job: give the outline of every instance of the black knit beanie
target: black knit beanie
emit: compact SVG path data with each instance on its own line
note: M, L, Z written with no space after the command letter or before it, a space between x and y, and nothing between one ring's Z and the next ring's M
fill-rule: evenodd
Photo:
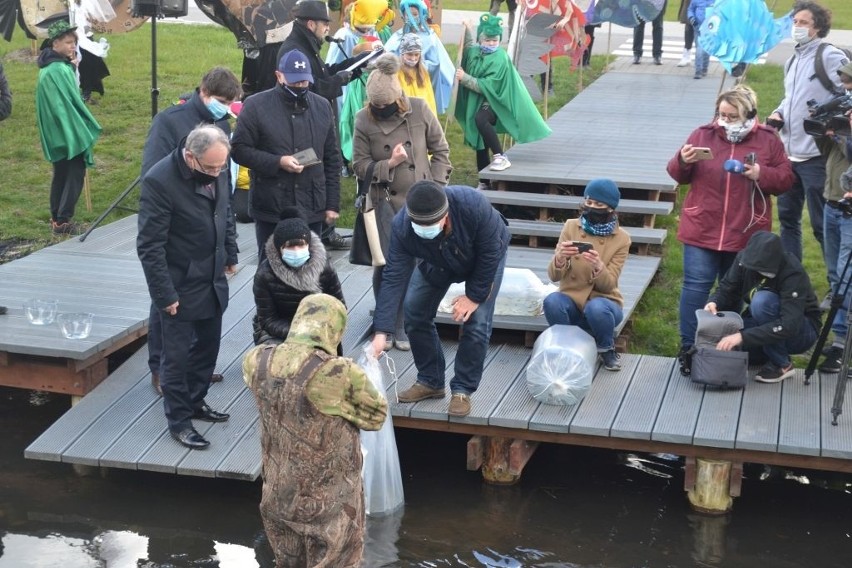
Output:
M420 225L432 225L438 222L448 211L448 201L443 187L434 181L423 180L417 182L409 189L406 200L408 214L412 221Z
M309 244L311 240L310 233L310 229L301 214L301 211L295 207L285 207L280 216L281 220L276 225L273 235L273 242L277 250L285 246L287 242L300 239Z

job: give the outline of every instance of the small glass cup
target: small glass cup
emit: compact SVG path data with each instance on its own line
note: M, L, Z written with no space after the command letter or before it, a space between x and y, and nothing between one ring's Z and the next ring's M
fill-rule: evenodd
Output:
M26 301L23 305L24 312L29 322L34 325L49 325L55 320L58 306L58 301L54 300L43 300L34 298Z
M84 339L89 336L92 328L93 318L93 313L63 313L58 316L58 320L62 334L65 338L72 339Z

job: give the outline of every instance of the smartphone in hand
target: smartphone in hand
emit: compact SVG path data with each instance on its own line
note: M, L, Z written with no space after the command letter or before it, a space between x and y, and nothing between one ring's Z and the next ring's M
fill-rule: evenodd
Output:
M693 150L695 151L696 159L701 160L708 160L713 158L712 150L708 147L694 147Z
M570 244L578 249L578 252L581 253L587 252L593 249L592 243L580 241L574 241Z

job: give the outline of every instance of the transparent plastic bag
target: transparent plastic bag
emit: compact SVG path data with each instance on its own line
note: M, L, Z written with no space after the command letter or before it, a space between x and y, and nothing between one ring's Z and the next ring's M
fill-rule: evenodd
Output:
M540 316L543 312L543 299L558 288L551 284L544 284L531 269L511 268L507 267L504 271L502 282L495 304L495 315L510 316ZM465 283L453 283L439 305L438 311L445 313L453 313L452 301L457 297L465 294Z
M385 422L379 431L361 431L360 435L362 451L364 455L363 475L365 503L367 512L370 516L389 514L403 505L404 499L401 473L391 414L389 410ZM385 390L382 378L382 370L378 360L373 356L371 342L367 341L358 360L358 364L363 368L373 384L383 394Z
M532 355L526 370L526 378L528 390L535 399L545 404L570 406L578 403L583 399L591 385L597 358L597 349L594 339L586 332L577 326L561 325L554 325L545 330L535 342Z

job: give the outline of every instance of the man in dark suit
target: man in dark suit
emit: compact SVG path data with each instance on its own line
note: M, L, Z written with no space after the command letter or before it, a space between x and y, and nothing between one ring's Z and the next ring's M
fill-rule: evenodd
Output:
M165 413L171 435L186 447L200 449L210 444L193 428L192 419L214 422L226 421L230 415L212 410L204 401L219 351L222 315L227 306L229 294L226 273L232 273L237 262L234 220L230 211L229 186L226 171L230 147L227 135L214 125L203 125L192 130L173 152L154 165L143 178L138 223L137 251L143 268L152 300L162 312L163 357L161 383Z
M154 117L144 146L140 176L144 176L151 167L173 151L192 129L201 124L214 124L230 136L231 131L228 119L229 105L240 96L240 84L235 75L229 70L223 67L215 67L204 75L199 86L188 99L164 110ZM160 381L162 354L162 311L152 302L149 317L148 342L152 386L157 393L161 394ZM221 374L215 373L211 377L211 382L220 382L223 378Z

